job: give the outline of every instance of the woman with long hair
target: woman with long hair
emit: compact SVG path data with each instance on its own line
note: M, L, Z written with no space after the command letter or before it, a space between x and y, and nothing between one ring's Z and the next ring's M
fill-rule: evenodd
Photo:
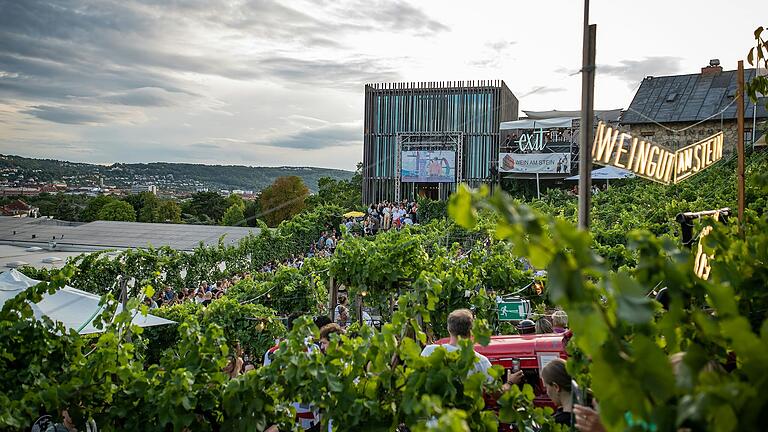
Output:
M551 361L542 369L540 375L545 387L547 394L557 408L554 414L555 423L573 425L573 420L572 377L567 373L566 362L562 359L558 358Z

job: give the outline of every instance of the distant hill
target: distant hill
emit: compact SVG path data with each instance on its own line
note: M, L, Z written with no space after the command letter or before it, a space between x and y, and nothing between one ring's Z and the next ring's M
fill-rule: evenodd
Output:
M99 165L47 159L36 159L10 155L0 155L0 170L14 169L26 179L34 178L39 182L65 181L69 184L84 185L90 183L97 184L101 176L105 184L120 187L129 187L134 183L143 184L152 183L162 187L180 190L204 187L215 189L237 189L258 191L270 185L277 177L294 175L301 177L310 190L317 191L317 181L323 177L330 177L334 179L350 179L354 173L350 171L311 167L259 167L156 162L156 163Z

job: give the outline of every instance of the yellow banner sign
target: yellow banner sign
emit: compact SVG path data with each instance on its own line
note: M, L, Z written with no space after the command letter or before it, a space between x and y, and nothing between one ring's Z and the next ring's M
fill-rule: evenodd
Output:
M718 161L722 158L723 146L723 131L705 139L680 149L675 152L664 147L638 138L599 122L592 150L592 157L594 162L628 170L641 177L665 184L677 183L704 169Z

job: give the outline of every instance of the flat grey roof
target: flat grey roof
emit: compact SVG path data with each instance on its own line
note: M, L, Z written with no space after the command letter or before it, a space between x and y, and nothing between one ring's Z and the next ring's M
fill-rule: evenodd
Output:
M53 250L85 251L90 250L138 248L169 246L174 249L188 251L192 250L202 242L207 245L216 245L222 235L226 244L233 244L251 233L258 235L260 228L202 225L172 224L102 221L80 224L65 222L44 218L28 218L0 217L0 244L8 244L27 247L36 246L48 248L55 242L56 246Z
M37 251L27 251L25 247L0 244L0 271L6 271L17 266L8 264L20 261L26 263L31 266L37 268L46 268L50 269L57 268L61 268L66 262L68 258L80 255L84 252L75 252L53 251L44 249ZM61 259L61 261L47 263L42 260L52 257L56 257Z

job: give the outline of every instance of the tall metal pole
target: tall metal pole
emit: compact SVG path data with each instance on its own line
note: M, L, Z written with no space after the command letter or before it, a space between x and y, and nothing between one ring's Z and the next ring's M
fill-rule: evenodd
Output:
M744 122L745 109L744 104L745 98L744 91L745 87L744 68L743 60L738 62L737 83L738 94L737 103L737 152L738 156L737 175L738 216L740 231L743 235L744 225L745 191L745 163Z
M588 229L590 220L591 182L592 157L591 152L594 127L594 94L595 60L596 25L589 25L589 0L584 0L583 58L582 67L582 100L580 128L579 195L579 213L578 222L581 229Z

